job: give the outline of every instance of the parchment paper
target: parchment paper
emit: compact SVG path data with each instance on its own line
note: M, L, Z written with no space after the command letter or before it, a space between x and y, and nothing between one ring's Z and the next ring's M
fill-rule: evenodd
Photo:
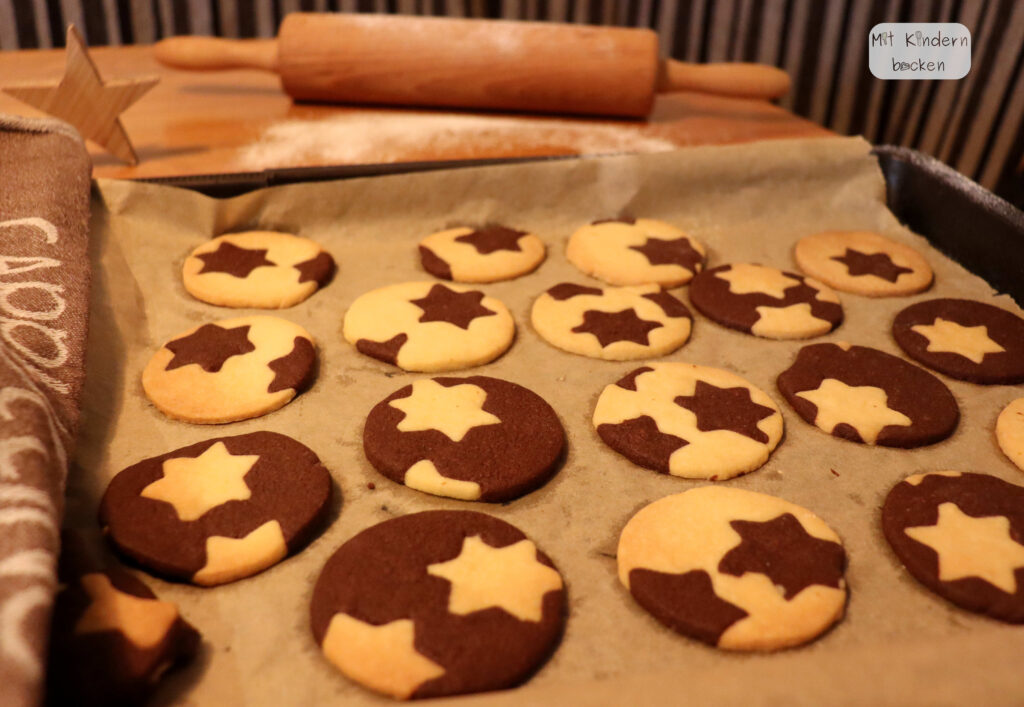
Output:
M961 404L962 422L950 440L912 451L868 447L832 438L801 420L783 401L773 382L805 342L775 342L733 332L698 316L690 343L666 358L728 368L746 377L779 401L787 424L784 441L762 469L725 483L783 497L815 511L840 534L848 551L850 597L844 621L809 646L768 655L728 654L672 633L638 607L616 580L614 555L619 531L634 512L655 499L700 485L636 467L603 445L588 421L599 392L640 363L601 362L564 353L541 341L529 324L529 308L536 295L560 281L591 282L564 260L565 241L578 224L625 213L678 223L709 246L710 264L750 260L793 270L791 245L802 236L825 229L873 229L923 250L937 272L932 290L914 297L873 300L843 293L846 320L838 330L814 341L846 340L900 354L888 331L895 312L913 302L941 295L991 300L992 289L901 227L885 207L881 172L863 140L838 138L687 149L671 153L484 168L274 188L221 202L167 187L99 180L93 210L94 291L83 431L70 489L69 522L94 529L97 502L109 478L132 462L210 437L264 429L290 434L316 451L333 473L339 498L332 523L304 552L253 578L208 590L146 578L160 596L176 602L206 638L197 664L172 676L157 702L210 705L379 704L389 702L349 682L323 659L307 627L312 585L328 556L352 535L391 516L429 509L473 509L489 512L518 526L552 557L568 582L568 622L563 641L548 664L519 690L461 699L458 704L960 704L977 698L991 704L1024 702L1019 656L1024 649L1024 630L962 611L929 593L903 570L881 536L878 510L890 486L911 473L949 469L982 471L1019 483L1023 476L998 451L991 428L1000 409L1022 393L1022 386L977 386L943 378ZM496 221L537 232L549 247L548 259L534 274L481 288L507 303L518 324L517 340L505 357L472 371L520 382L548 399L567 430L569 453L563 469L545 487L503 506L430 497L386 480L371 468L360 449L363 419L374 403L418 377L360 355L340 336L343 312L358 295L378 285L429 278L420 270L415 245L423 235L450 224ZM172 336L199 323L237 315L191 299L180 284L180 264L191 249L214 234L256 227L289 230L323 243L340 263L329 287L281 315L306 327L318 341L321 368L314 387L284 409L262 418L218 427L188 425L165 418L143 397L138 377L150 355ZM992 301L1019 312L1006 297Z

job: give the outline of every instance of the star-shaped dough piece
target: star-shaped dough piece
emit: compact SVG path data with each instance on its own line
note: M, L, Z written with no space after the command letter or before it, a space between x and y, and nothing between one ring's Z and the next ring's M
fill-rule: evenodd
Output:
M971 577L981 578L1009 595L1017 592L1015 570L1024 566L1024 546L1013 540L1011 536L1009 519L1004 516L974 517L966 515L954 502L944 502L938 506L938 521L936 525L909 527L904 530L909 537L930 547L938 554L939 580L946 582Z
M487 255L499 251L521 252L521 248L518 243L519 239L526 235L525 231L520 231L497 225L491 225L476 230L471 233L456 237L455 241L472 245L480 255Z
M728 270L718 273L714 276L729 282L729 289L732 294L739 295L758 293L781 299L785 298L785 290L800 285L800 280L790 276L775 268L754 264L742 263L732 265Z
M831 260L837 261L846 266L848 274L853 277L868 275L873 275L892 283L896 282L901 274L912 273L913 269L895 265L889 254L882 252L867 254L851 248L847 248L843 256L833 256Z
M796 395L809 401L817 407L817 414L813 424L830 433L838 424L844 423L853 427L865 443L874 444L881 430L888 425L908 426L912 425L912 420L904 414L888 407L886 391L881 388L873 386L850 386L839 380L827 377L816 390L798 392Z
M163 462L163 477L147 485L141 492L142 497L168 502L173 506L181 521L195 521L210 510L231 500L248 500L251 496L251 490L243 479L259 458L259 455L231 455L224 442L217 442L196 458L172 458Z
M143 649L155 646L167 635L178 616L177 607L171 603L155 599L139 597L117 590L106 575L101 573L89 573L81 577L80 583L92 601L77 622L74 631L79 634L109 631L118 631L134 644Z
M494 607L503 609L520 620L539 622L543 615L543 598L547 592L562 589L562 578L556 570L538 561L536 547L528 538L502 548L494 548L484 542L480 536L465 537L460 555L446 562L429 565L426 570L429 574L446 579L451 583L448 608L452 614L463 615Z
M233 356L241 355L254 351L256 346L248 339L249 325L228 329L212 324L207 324L188 335L168 342L165 347L175 355L166 365L165 370L171 370L190 364L196 364L209 373L218 373L226 361Z
M389 405L405 413L405 417L396 425L401 432L412 432L428 430L438 430L454 442L460 442L471 429L486 425L500 424L502 420L493 414L482 409L487 397L486 391L478 386L467 384L445 386L432 379L423 379L412 383L412 394L408 397L392 400Z
M632 250L637 251L644 255L650 265L678 265L696 273L703 260L702 254L695 249L688 238L684 237L673 239L662 239L649 237L642 246L628 246Z
M926 351L933 353L953 353L967 358L976 364L980 364L987 353L1002 353L1006 349L989 337L987 327L983 325L969 327L937 317L932 325L912 325L911 330L925 337L929 342Z
M697 380L693 396L678 396L673 400L676 404L693 412L697 419L697 427L699 431L728 430L745 436L758 442L765 443L769 442L769 437L757 426L757 422L774 414L774 409L753 402L747 387L722 388Z
M275 266L276 264L266 258L267 249L250 249L237 246L227 241L222 241L216 250L196 256L199 260L203 261L203 266L199 274L216 272L225 273L238 278L245 278L255 269L262 266Z
M419 322L447 322L464 329L468 329L471 322L476 318L497 315L494 311L488 309L481 304L484 294L479 291L456 292L442 285L434 285L425 297L410 302L424 311Z
M649 332L663 326L661 323L642 319L633 308L615 312L606 312L595 310L588 310L583 313L583 322L570 331L577 333L589 333L595 336L602 347L606 347L613 343L620 341L628 341L645 346L649 345Z

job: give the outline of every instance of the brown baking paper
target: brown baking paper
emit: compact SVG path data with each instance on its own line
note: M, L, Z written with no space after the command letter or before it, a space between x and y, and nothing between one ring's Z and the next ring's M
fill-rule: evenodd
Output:
M589 419L601 389L641 363L590 360L559 351L540 340L528 322L534 297L560 281L592 282L566 262L563 249L570 232L585 222L627 213L672 221L708 245L711 264L750 260L793 270L792 244L803 235L830 229L873 229L923 250L937 272L932 290L912 297L875 300L843 293L846 320L837 331L815 340L868 344L899 355L888 329L898 309L934 296L965 296L1018 308L901 226L884 205L884 183L878 166L862 139L834 138L690 149L669 153L470 169L273 188L221 202L167 187L99 180L93 210L95 279L82 436L69 488L69 522L95 529L95 513L102 490L115 473L133 462L211 437L265 429L289 434L313 449L332 472L338 493L330 526L306 550L253 578L208 590L148 578L158 595L175 602L206 639L197 664L171 675L157 703L248 705L379 704L387 701L348 681L325 661L311 636L307 611L313 584L328 556L352 535L392 516L430 509L477 509L521 527L554 561L568 583L567 629L552 659L518 690L460 699L459 704L905 704L1022 703L1019 656L1024 649L1024 630L957 609L928 592L902 569L880 534L879 507L892 484L912 473L950 469L986 472L1018 483L1024 478L997 449L992 430L999 410L1022 393L1022 386L978 386L943 378L961 405L962 421L951 439L916 451L875 448L836 439L803 422L782 400L773 382L805 342L765 340L734 332L698 316L690 343L665 359L729 368L779 400L786 422L785 440L762 469L724 483L779 496L815 511L840 534L849 553L847 615L835 628L808 646L772 654L729 654L670 632L639 608L618 582L614 558L619 530L647 502L701 485L636 467L600 443ZM419 268L416 242L448 224L493 221L537 232L550 248L547 261L534 274L481 288L507 303L518 324L517 341L502 359L470 371L514 380L543 395L559 413L568 435L568 458L548 485L507 505L469 503L429 496L390 482L371 469L360 448L363 420L374 403L419 377L358 354L341 336L343 312L359 294L386 284L430 278ZM139 376L148 358L171 336L204 322L238 315L236 311L202 304L185 293L179 270L188 251L211 236L254 227L286 230L320 241L340 263L334 282L305 302L278 314L307 328L317 340L321 367L314 387L277 413L224 426L191 426L165 418L143 397Z

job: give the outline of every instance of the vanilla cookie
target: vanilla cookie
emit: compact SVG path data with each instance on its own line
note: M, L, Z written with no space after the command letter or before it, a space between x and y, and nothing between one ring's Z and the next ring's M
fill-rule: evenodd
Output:
M315 374L316 350L312 338L302 327L277 317L257 315L225 320L196 327L168 341L149 361L142 374L142 385L147 396L160 411L172 418L200 424L231 422L259 416L282 407L310 385Z
M928 262L914 249L871 231L829 231L806 236L796 243L793 256L802 271L838 290L873 297L901 296L923 291L931 285L933 274Z
M1024 623L1024 488L984 474L948 471L914 475L897 484L889 492L882 509L882 527L886 538L898 558L915 578L935 593L962 608L1011 623Z
M919 302L904 309L896 316L892 329L895 340L908 356L928 367L954 378L982 384L1015 384L1024 382L1024 320L1009 311L978 301L944 298Z
M411 282L378 288L362 295L353 302L345 316L343 329L344 337L364 354L407 370L428 372L453 370L481 365L498 357L512 344L516 326L507 308L498 300L466 287L428 282Z
M270 432L256 432L237 436L211 439L139 462L119 472L110 482L100 505L100 520L111 543L122 553L158 575L206 586L230 582L256 574L302 548L317 532L327 512L331 493L331 477L314 452L290 437Z
M592 421L599 435L606 444L636 464L664 473L687 478L725 480L753 470L764 464L783 435L783 418L775 402L766 394L741 377L724 370L684 363L653 363L636 369L614 384L606 386L598 399Z
M705 249L703 245L674 226L658 220L623 218L597 221L580 228L570 237L566 251L567 259L583 272L613 285L633 285L656 284L667 289L685 284L702 269L705 258Z
M693 279L689 289L691 303L703 314L719 324L761 337L775 339L802 339L829 333L843 321L843 311L836 293L824 284L810 278L757 264L732 264L721 266L705 271Z
M564 447L564 431L554 410L538 395L519 385L495 378L476 376L465 378L420 379L390 395L371 410L363 430L364 450L369 461L381 473L394 481L427 493L466 500L503 501L521 496L546 482L556 470Z
M1018 398L1006 406L998 416L995 429L996 437L999 447L1010 460L1024 472L1024 398Z
M549 559L520 530L492 516L468 511L428 511L389 519L356 535L339 548L327 562L316 583L311 602L311 629L327 660L349 678L373 690L400 699L435 697L509 688L526 680L551 655L563 631L565 602L562 578Z
M515 278L532 271L544 260L546 249L539 237L525 231L516 230L497 224L489 224L479 228L462 227L449 229L429 235L420 242L419 249L423 268L432 275L447 280L470 283L485 283Z
M568 283L561 283L549 289L534 302L530 319L537 333L552 345L572 353L608 360L628 360L661 356L677 349L686 342L691 332L692 315L682 302L656 285L597 288Z
M855 346L843 342L807 345L801 348L793 364L778 376L777 384L781 393L804 420L837 437L866 444L906 448L928 445L946 438L954 431L959 419L959 408L950 390L934 375L900 358L869 347Z
M334 259L314 241L289 234L269 231L251 231L223 235L200 245L185 260L182 270L185 289L197 299L216 305L239 308L286 308L303 301L328 282L334 270Z
M619 540L617 558L619 579L639 604L662 623L676 631L722 649L768 651L799 645L814 639L843 616L847 593L844 575L846 556L839 537L818 517L806 509L773 496L733 488L706 486L657 500L636 513L624 527Z

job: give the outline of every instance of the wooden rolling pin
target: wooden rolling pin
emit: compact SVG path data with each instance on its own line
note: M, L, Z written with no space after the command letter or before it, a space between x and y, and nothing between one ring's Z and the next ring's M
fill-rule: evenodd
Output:
M195 70L258 68L279 73L284 90L296 100L469 108L643 117L651 111L655 93L687 90L741 97L770 99L784 94L790 86L786 72L767 65L733 63L700 65L659 59L657 36L652 30L546 23L359 14L292 13L284 17L277 40L231 40L195 37L173 37L157 43L154 54L161 63L175 68Z

